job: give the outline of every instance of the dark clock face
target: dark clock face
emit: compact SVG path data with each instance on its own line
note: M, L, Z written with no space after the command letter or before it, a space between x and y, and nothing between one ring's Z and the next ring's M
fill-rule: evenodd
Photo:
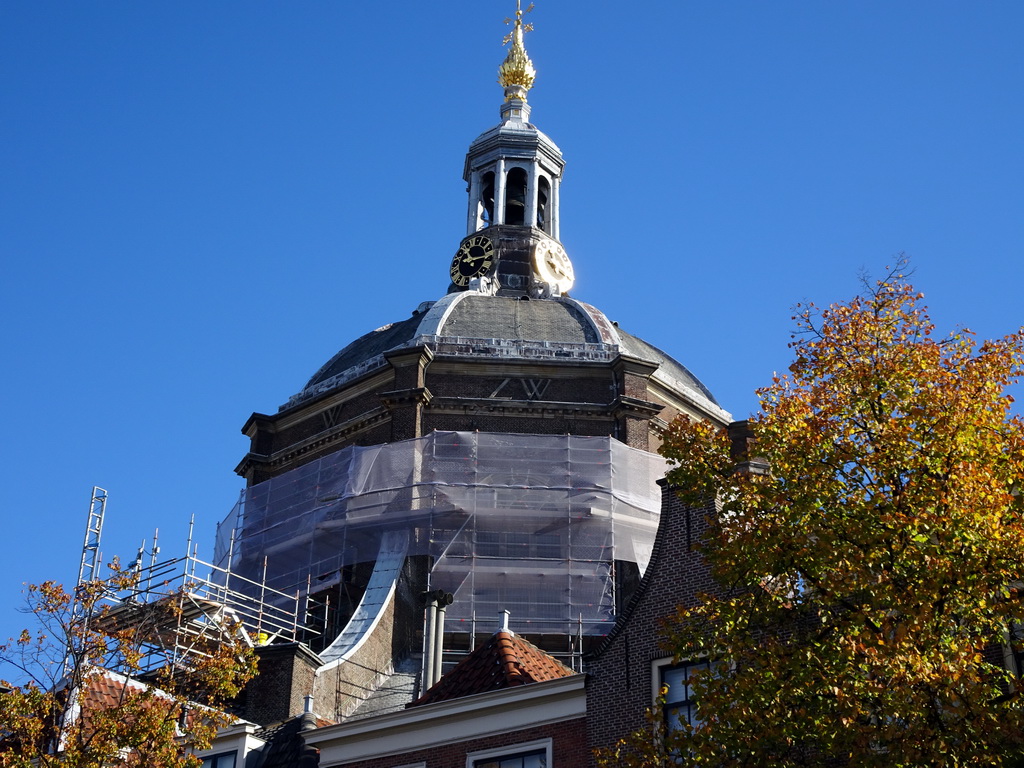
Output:
M488 237L480 235L473 235L463 241L452 262L450 270L451 279L454 284L461 287L468 285L470 279L486 275L491 269L494 263L494 245Z

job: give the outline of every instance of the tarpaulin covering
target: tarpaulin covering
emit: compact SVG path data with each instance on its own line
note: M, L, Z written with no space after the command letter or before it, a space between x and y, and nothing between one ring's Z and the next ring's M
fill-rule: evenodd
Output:
M348 447L247 489L218 532L216 564L260 582L266 557L266 586L287 594L315 592L339 580L342 567L376 560L385 531L407 531L409 555L431 556L430 588L453 592L455 600L447 611L447 632L473 631L476 621L491 627L504 608L511 612L511 628L522 632L605 634L615 619L615 561L637 564L642 573L649 559L660 512L660 489L655 482L665 474L666 462L659 456L631 448L610 437L449 432L435 432L422 438L371 447Z

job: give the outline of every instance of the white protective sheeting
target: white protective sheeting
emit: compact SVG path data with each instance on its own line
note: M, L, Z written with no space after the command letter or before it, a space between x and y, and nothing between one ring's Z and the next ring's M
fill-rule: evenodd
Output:
M593 635L606 633L614 620L615 561L634 563L645 570L659 519L661 491L655 482L665 474L666 462L659 456L631 448L610 437L450 432L436 432L421 438L379 446L346 448L248 489L219 529L217 563L259 582L266 556L268 586L287 594L314 592L338 580L342 567L376 561L387 531L402 531L408 535L408 555L431 556L430 588L452 592L456 600L447 612L447 632L472 632L477 618L489 626L504 608L512 613L511 629L522 632Z
M326 663L341 660L356 650L369 635L385 610L397 586L408 547L408 531L392 530L384 535L371 578L356 610L342 632L319 656Z

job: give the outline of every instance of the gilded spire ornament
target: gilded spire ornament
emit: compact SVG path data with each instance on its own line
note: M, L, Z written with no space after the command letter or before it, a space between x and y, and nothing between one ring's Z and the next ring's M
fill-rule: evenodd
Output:
M529 13L534 7L533 2L523 11L520 4L521 0L517 0L517 7L514 22L510 17L504 20L506 24L513 24L513 29L504 37L503 44L512 43L504 62L500 65L498 83L505 88L505 101L520 100L525 101L527 93L534 83L536 71L528 56L523 42L524 34L534 29L532 24L523 24L522 20L524 13Z

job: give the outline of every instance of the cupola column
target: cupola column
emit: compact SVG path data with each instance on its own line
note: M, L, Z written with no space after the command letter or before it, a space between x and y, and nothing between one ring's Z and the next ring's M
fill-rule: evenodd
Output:
M495 190L493 224L500 225L505 223L506 187L506 166L504 158L499 158L496 168Z
M526 200L524 224L533 227L537 227L538 186L537 171L537 167L536 163L531 163L528 172L527 179Z
M560 183L560 176L552 177L550 211L549 215L550 219L550 235L556 240L560 241L559 197Z
M481 197L481 173L479 171L472 173L469 189L469 201L467 223L467 234L471 234L479 230L482 224L481 217L482 202Z
M564 161L557 145L530 122L531 108L526 99L537 74L524 46L524 34L533 28L522 19L532 8L523 9L517 0L515 17L505 22L514 26L503 42L510 46L497 74L504 93L499 124L479 135L470 146L462 172L468 194L467 230L449 267L453 290L471 290L490 295L518 295L541 299L562 296L574 285L573 267L559 240L559 190Z

